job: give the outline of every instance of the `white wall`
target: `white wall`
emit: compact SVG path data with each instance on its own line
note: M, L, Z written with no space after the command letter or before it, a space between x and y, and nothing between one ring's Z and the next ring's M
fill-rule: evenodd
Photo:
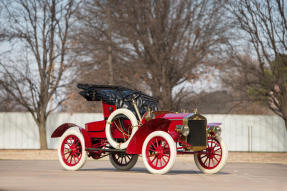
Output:
M38 128L32 117L30 113L0 113L0 149L40 149L39 137L39 133ZM47 123L47 138L48 148L57 148L58 138L54 139L55 138L51 139L51 135L56 128L62 124L67 122L76 124L79 126L84 127L84 124L90 122L98 120L103 120L103 115L98 113L76 113L72 114L68 113L54 113L49 116Z
M284 121L277 116L257 115L205 115L209 122L222 122L222 136L227 146L230 151L257 151L280 152L287 152L287 134L285 128ZM40 146L39 141L39 135L37 127L30 114L28 113L0 113L0 149L39 149ZM58 139L52 139L50 138L53 131L64 122L75 123L80 126L84 127L84 124L90 122L98 120L103 120L103 115L96 113L76 113L72 114L68 113L54 113L48 118L47 125L47 132L48 148L56 148Z
M206 115L208 122L222 122L222 136L229 150L234 151L248 151L287 152L287 135L284 122L280 117L271 115Z

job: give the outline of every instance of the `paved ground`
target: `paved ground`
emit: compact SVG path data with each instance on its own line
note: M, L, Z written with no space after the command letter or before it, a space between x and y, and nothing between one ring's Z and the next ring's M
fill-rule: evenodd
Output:
M260 152L229 152L228 157L228 162L232 162L265 163L274 163L287 164L287 152L283 153L276 153L272 152L268 153ZM54 160L58 160L57 151L57 150L15 150L10 149L12 150L0 150L0 160ZM178 155L176 160L188 162L193 162L193 156L189 155ZM106 158L103 158L103 160L107 160L107 156Z
M194 163L181 160L177 161L172 171L165 175L153 175L148 173L140 160L130 172L123 172L115 170L109 162L105 160L95 161L88 161L82 170L74 172L62 170L58 161L52 160L47 161L43 160L27 160L23 161L17 160L0 160L0 191L13 190L102 190L100 191L109 190L131 190L135 191L140 190L158 190L169 191L167 190L178 191L191 190L196 191L200 190L225 191L235 191L239 190L252 191L272 190L287 191L287 164L241 163L228 163L224 169L220 173L213 175L206 175L199 172Z

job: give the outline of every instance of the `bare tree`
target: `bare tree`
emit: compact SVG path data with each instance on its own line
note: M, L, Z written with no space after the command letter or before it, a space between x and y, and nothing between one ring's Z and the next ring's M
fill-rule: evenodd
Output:
M111 24L111 6L114 1L96 1L98 0L90 1L86 0L78 10L76 15L78 20L78 24L74 27L73 32L73 36L75 44L73 52L78 55L78 70L82 72L81 78L85 78L78 81L88 81L91 83L96 81L98 83L109 84L111 85L116 83L115 76L118 72L118 67L116 67L121 60L120 55L121 48L119 47L119 43L113 43L113 31L115 30ZM98 75L98 78L93 77Z
M227 82L235 88L241 91L241 94L248 100L257 101L264 105L268 106L273 112L284 119L287 128L287 17L286 12L287 8L286 1L282 0L266 0L262 1L256 0L246 0L242 1L235 1L230 4L231 11L244 35L247 35L251 47L249 53L239 53L234 56L231 65L227 65L229 74Z
M99 51L103 50L108 53L107 48L102 48L102 45L108 48L107 43L111 43L113 59L114 83L136 88L151 94L160 99L160 107L163 109L175 109L180 101L177 97L182 94L173 90L173 88L185 82L189 82L197 78L203 69L198 67L215 61L217 56L221 55L223 47L228 43L228 21L224 22L225 15L224 6L224 1L210 1L206 0L194 1L142 1L127 0L123 1L113 1L113 4L108 1L95 1L87 3L83 18L84 26L82 24L82 37L86 38L86 41L81 40L80 47L87 48L89 56L98 59L104 54L99 54ZM107 73L99 69L100 75L95 75L89 74L98 82L105 78ZM112 39L109 41L109 32L110 30ZM104 60L107 61L107 56L104 56ZM96 66L94 62L91 66ZM98 38L95 40L91 37ZM99 38L95 37L99 34ZM100 41L97 39L105 39ZM96 78L100 76L101 79Z
M48 116L53 111L63 102L63 98L59 94L60 89L64 86L65 80L63 80L64 74L71 65L72 61L67 55L69 43L68 35L72 20L72 15L77 5L73 0L62 1L58 0L20 0L10 1L1 1L1 5L4 7L2 16L0 17L4 20L5 30L3 33L6 40L12 44L14 48L9 57L2 59L0 74L0 87L4 89L15 101L23 106L26 110L30 112L39 128L40 144L40 149L47 149L46 134L46 121ZM53 104L51 101L53 98Z
M175 109L177 105L176 98L180 95L181 91L177 92L173 92L173 88L185 82L194 80L200 76L200 71L206 64L211 62L216 59L215 54L221 55L222 47L228 43L228 30L229 32L228 21L224 22L225 15L224 8L224 1L210 1L203 0L199 1L147 1L143 2L139 1L133 2L127 1L118 5L114 20L120 29L121 35L128 39L137 57L137 62L142 63L138 72L139 76L150 88L153 95L160 99L160 106L164 109Z
M22 112L27 110L21 105L14 100L13 97L8 94L4 91L0 91L0 112Z

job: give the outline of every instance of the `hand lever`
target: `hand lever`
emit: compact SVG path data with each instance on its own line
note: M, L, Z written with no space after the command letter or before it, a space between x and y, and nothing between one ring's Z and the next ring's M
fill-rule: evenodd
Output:
M137 106L135 101L133 97L132 99L132 104L135 109L136 112L139 118L139 121L141 121L141 119L142 119Z

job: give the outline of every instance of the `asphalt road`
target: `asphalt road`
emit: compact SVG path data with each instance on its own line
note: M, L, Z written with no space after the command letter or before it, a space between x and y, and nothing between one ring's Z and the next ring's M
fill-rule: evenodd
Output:
M152 175L145 169L142 161L139 161L131 171L125 172L115 170L109 162L104 160L96 161L87 161L86 165L79 171L63 171L58 161L28 161L0 160L0 191L13 190L76 190L80 191L85 190L110 190L125 191L129 190L138 191L136 190L179 191L189 190L196 191L202 190L219 191L235 191L240 190L251 191L274 190L287 191L287 165L281 164L236 163L228 163L220 173L213 175L202 174L196 167L194 163L181 161L177 161L173 169L167 175Z

